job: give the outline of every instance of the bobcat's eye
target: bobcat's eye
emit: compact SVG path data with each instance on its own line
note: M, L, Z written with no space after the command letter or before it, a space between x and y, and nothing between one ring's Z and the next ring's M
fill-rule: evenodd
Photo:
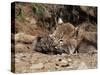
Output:
M60 42L64 41L62 40L61 38Z

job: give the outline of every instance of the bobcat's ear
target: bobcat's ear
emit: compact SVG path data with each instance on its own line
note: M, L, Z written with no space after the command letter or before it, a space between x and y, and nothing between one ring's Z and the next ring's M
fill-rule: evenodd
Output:
M76 26L78 27L75 27L75 32L79 32L80 28L80 26Z
M60 17L58 20L58 23L59 25L63 23L63 21Z
M74 29L76 32L79 28L80 27L75 27Z

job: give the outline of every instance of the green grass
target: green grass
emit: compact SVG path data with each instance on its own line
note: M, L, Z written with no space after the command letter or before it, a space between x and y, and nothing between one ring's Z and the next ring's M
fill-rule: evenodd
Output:
M24 12L25 11L21 10L18 15L17 14L15 18L19 20L23 20L25 15L24 16Z
M43 16L43 14L45 11L45 9L42 5L38 4L32 4L32 8L33 12L39 16Z

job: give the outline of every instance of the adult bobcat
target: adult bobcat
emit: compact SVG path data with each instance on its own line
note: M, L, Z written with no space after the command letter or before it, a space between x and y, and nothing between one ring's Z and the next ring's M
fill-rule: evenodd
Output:
M33 49L33 50L47 54L62 54L64 51L60 49L58 49L55 47L53 39L49 36L47 35L43 36L45 35L41 36L40 35L38 36L37 37L33 42L33 47L32 45Z
M84 29L80 28L76 28L76 30L74 34L75 38L76 36L77 44L77 49L80 53L84 47L84 50L88 50L85 52L89 52L87 51L91 50L91 48L94 50L98 49L97 48L97 32L85 31Z
M75 47L76 49L76 40L75 39L71 40L73 39L69 40L67 39L70 38L71 34L71 32L72 34L75 28L72 24L68 23L64 23L66 24L59 25L54 32L54 33L49 36L50 35L40 36L41 35L37 36L37 37L33 42L33 49L40 52L47 53L52 53L57 54L68 53L70 53L66 51L70 50L68 51L74 51ZM71 42L74 42L75 44L72 45ZM63 42L63 44L60 43ZM74 52L69 52L72 53Z
M87 47L88 49L92 49L89 47L95 47L93 48L97 49L97 32L93 32L84 30L85 29L81 27L81 26L77 28L78 27L75 28L72 24L68 23L65 24L57 27L57 28L52 35L54 39L54 43L56 44L56 48L63 50L67 53L72 54L75 52L77 52L82 51L78 49L81 47L82 47L86 50L85 48Z
M55 48L58 50L66 52L64 53L73 54L74 53L77 46L77 40L72 36L75 31L75 29L74 25L73 25L70 23L64 23L60 25L56 28L56 29L52 35L50 35L54 40Z
M97 33L95 32L91 32L83 30L85 29L79 28L75 28L72 24L68 23L64 23L66 24L59 25L54 32L54 33L49 36L50 35L44 36L38 36L34 42L33 40L33 47L34 47L33 49L40 52L47 53L61 54L64 53L72 54L76 52L78 52L82 50L83 49L79 47L83 47L85 50L89 51L85 48L92 49L90 48L94 49L94 46L96 50L97 46Z

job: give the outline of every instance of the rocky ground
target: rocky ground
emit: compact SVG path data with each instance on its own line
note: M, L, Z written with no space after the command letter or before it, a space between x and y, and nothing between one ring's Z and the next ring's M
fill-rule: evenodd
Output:
M15 55L13 57L14 61L13 61L14 63L12 65L15 63L15 72L17 73L21 73L36 72L46 72L53 71L57 71L66 70L64 71L72 70L89 69L93 69L97 68L97 55L96 53L92 54L81 53L76 55L75 54L71 55L65 54L58 55L60 54L55 55L51 54L45 54L37 52L33 50L32 51L31 45L32 44L28 45L19 44L19 47L17 44L17 48L15 45L16 50ZM24 50L22 51L21 52L21 47ZM25 49L26 48L28 49Z

